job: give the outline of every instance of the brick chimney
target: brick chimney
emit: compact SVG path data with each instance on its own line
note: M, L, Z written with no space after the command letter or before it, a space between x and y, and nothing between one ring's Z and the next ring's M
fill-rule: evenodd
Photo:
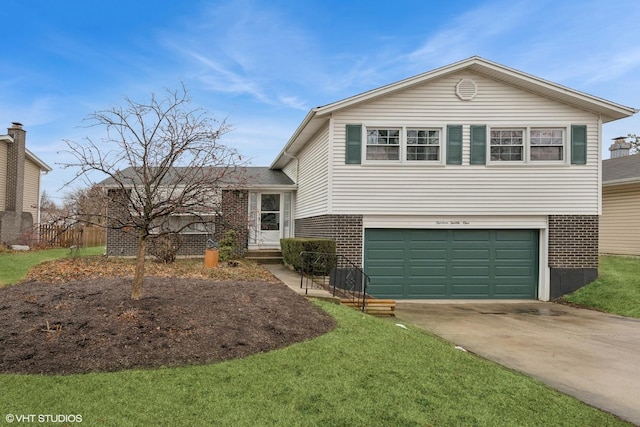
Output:
M611 153L611 158L614 159L621 157L628 156L631 149L631 144L627 142L627 136L616 136L613 140L613 144L609 145L609 150Z
M20 213L23 211L24 170L25 160L26 132L22 127L22 124L14 121L8 130L8 134L13 138L13 142L9 143L7 149L7 164L6 195L5 210Z

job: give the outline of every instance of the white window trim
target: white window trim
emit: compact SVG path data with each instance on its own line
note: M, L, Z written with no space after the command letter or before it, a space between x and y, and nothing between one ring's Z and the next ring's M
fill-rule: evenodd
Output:
M437 166L445 164L446 154L446 125L438 124L429 124L403 125L383 123L365 123L363 126L362 138L361 165L377 165L381 166L386 165L414 165ZM398 160L383 160L367 159L367 129L396 129L400 130L400 151ZM439 160L407 160L407 130L436 130L440 132L439 149Z
M487 124L487 136L486 153L487 165L496 166L530 165L535 166L561 166L570 165L571 154L569 137L570 133L571 125L560 125L556 124L552 125L533 125L521 126L510 124L506 125L498 124L491 125ZM530 139L531 130L542 130L545 129L563 130L563 160L531 160L531 143ZM514 161L507 161L491 160L491 130L523 130L523 153L522 160Z

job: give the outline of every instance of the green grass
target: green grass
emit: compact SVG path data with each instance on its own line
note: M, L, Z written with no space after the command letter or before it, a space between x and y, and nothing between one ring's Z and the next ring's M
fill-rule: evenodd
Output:
M0 286L17 283L23 280L29 270L34 266L42 262L68 257L72 256L70 248L58 248L60 249L37 250L28 251L4 252L0 252ZM105 247L100 245L99 247L86 248L80 249L80 256L100 255L104 253Z
M452 345L412 326L405 330L393 324L398 320L377 319L340 305L318 303L338 320L338 328L322 337L272 352L212 365L65 376L0 375L0 411L6 414L80 414L84 425L133 426L149 425L160 426L461 426L604 426L629 425L612 416L548 388L541 383L468 353L454 349Z
M599 278L590 284L563 298L567 302L594 309L628 317L640 318L640 258L613 256L604 256L600 258Z

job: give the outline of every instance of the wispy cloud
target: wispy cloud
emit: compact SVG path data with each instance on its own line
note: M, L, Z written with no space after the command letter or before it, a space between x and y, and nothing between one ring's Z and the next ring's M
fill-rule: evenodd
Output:
M444 25L441 29L429 34L423 44L413 51L406 55L406 59L413 64L427 69L437 66L451 63L475 55L482 55L489 49L497 51L503 50L512 51L509 44L511 38L523 29L523 23L533 11L541 6L542 2L535 3L527 1L512 2L508 1L497 1L483 4L466 12Z
M206 89L239 96L247 95L267 105L281 105L301 109L304 104L291 95L288 87L297 85L296 79L305 81L309 74L305 64L296 59L311 49L305 30L296 26L295 21L284 16L285 11L272 8L267 4L245 0L214 4L203 11L200 19L175 33L165 34L161 42L166 48L186 59L190 65L196 68L189 73L201 82Z
M266 103L271 103L271 101L264 92L256 80L246 75L242 75L233 71L229 68L223 66L215 60L200 53L191 51L184 50L182 53L189 57L202 66L195 74L205 85L210 90L224 93L239 94L248 94Z

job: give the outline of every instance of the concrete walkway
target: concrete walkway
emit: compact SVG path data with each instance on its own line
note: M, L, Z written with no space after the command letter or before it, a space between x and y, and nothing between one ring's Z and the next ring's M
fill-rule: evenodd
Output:
M335 299L330 292L323 289L319 289L318 287L310 287L310 283L303 281L303 287L301 287L301 279L300 274L293 271L281 264L265 264L264 267L266 267L271 273L295 292L304 296L309 297L333 300Z
M640 426L640 320L627 318L545 302L449 302L445 303L429 302L405 302L399 301L396 310L397 317L431 332L474 353L535 378L558 390Z

